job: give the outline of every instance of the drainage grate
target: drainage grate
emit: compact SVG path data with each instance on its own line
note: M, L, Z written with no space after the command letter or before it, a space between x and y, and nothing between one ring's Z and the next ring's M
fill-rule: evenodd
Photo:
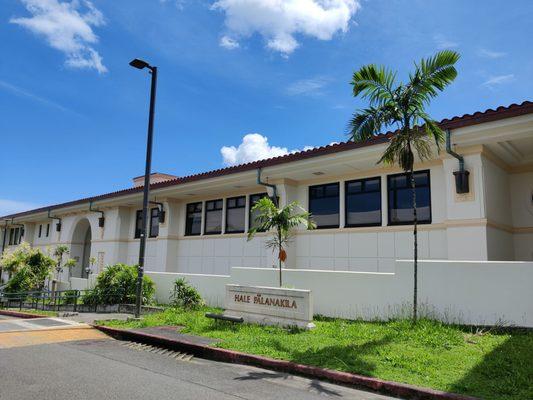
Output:
M124 341L120 343L126 347L136 350L141 351L146 351L155 354L163 355L177 360L184 361L191 361L194 355L179 352L160 347L158 347L141 343L129 341Z

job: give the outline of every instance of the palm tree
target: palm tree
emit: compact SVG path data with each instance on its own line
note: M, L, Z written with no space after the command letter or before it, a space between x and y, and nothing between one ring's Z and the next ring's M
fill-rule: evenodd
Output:
M435 142L438 149L444 140L444 133L426 111L432 99L458 76L455 66L460 57L459 53L449 50L444 50L429 58L421 60L410 75L407 83L396 82L396 73L383 66L369 65L363 67L352 75L353 97L360 96L369 101L369 108L356 111L349 123L349 133L352 139L357 142L368 141L384 129L393 127L397 128L378 163L392 165L397 164L409 175L412 192L414 248L414 279L413 320L417 321L417 293L418 255L416 190L413 172L415 156L421 160L428 160L432 155L431 141Z
M293 202L279 209L269 197L264 197L257 201L251 210L260 212L256 218L257 226L248 230L248 240L251 240L257 232L265 232L273 229L273 236L266 244L267 248L278 249L279 275L279 286L282 287L282 264L286 259L286 252L284 248L289 242L294 232L294 228L303 225L308 229L314 229L316 225L311 219L310 213L304 210L297 202Z
M62 266L61 265L63 257L64 254L68 254L69 250L68 246L64 245L58 245L55 249L53 254L56 258L56 266L57 278L58 282L60 279L60 275L63 270Z

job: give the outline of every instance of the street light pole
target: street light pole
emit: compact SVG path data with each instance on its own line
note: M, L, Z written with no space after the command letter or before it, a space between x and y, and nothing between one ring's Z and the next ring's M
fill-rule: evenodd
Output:
M151 66L147 63L139 59L135 59L129 63L132 66L139 69L148 68L151 74L151 85L148 128L146 155L143 198L142 223L140 237L140 244L138 266L138 272L136 290L136 298L135 317L139 318L141 314L142 298L142 289L144 270L144 264L147 232L148 212L148 208L150 189L151 161L152 155L153 131L156 93L157 79L157 67Z

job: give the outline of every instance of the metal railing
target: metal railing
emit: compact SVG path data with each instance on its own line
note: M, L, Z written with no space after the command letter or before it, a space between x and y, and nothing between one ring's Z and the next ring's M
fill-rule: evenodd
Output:
M108 304L101 303L93 300L89 300L89 295L93 293L95 289L79 290L70 289L72 290L58 290L52 291L48 290L20 292L0 292L0 308L6 308L31 309L47 311L52 311L71 310L76 312L81 306L86 311L92 310L96 311L100 305L101 306L116 304L125 304L129 303L124 291L113 290L108 293L98 292L99 296L104 298L116 300Z

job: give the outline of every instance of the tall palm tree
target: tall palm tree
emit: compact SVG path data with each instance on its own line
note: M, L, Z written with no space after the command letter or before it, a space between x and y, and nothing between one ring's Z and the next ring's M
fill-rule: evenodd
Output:
M357 142L368 141L384 129L397 128L378 163L397 164L408 174L412 191L414 250L414 275L413 320L417 321L417 295L418 257L416 189L413 171L416 156L421 160L428 160L432 155L431 142L435 142L438 149L444 140L444 132L425 110L433 99L458 76L455 66L460 57L459 53L449 50L444 50L429 58L421 60L410 74L407 83L396 82L396 73L384 66L366 65L352 75L353 97L361 96L369 102L368 108L357 110L349 123L349 133L352 139Z
M282 264L286 258L286 252L284 248L289 242L294 232L294 229L300 225L304 225L308 229L312 229L316 226L312 220L310 214L301 207L297 202L293 202L283 207L277 207L275 203L268 197L263 197L253 206L252 211L258 211L258 215L256 219L257 226L249 230L248 235L248 240L251 240L257 232L265 232L273 230L273 234L271 239L267 241L266 246L278 250L279 276L279 286L282 287Z

